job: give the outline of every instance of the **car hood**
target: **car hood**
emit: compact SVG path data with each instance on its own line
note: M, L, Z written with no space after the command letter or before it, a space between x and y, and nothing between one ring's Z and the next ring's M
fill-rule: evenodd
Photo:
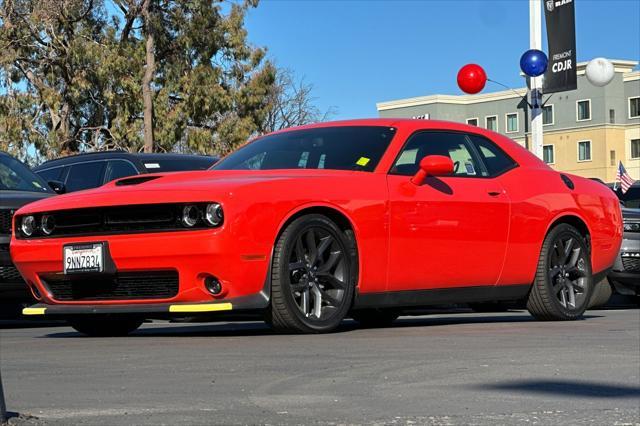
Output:
M29 203L51 197L56 194L45 192L19 191L4 190L0 190L0 209L17 209Z
M18 212L20 214L91 207L118 205L171 203L205 201L220 201L233 196L235 188L250 185L259 185L267 182L284 181L289 182L310 179L330 179L354 173L368 173L364 172L331 170L308 170L279 170L257 171L244 170L240 171L215 170L180 172L161 174L148 174L120 179L109 183L101 187L84 191L79 191L31 204Z

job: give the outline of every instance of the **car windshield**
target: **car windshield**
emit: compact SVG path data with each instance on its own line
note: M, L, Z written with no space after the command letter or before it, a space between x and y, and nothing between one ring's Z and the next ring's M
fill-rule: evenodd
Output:
M51 192L46 183L23 164L19 161L9 156L4 155L0 155L0 190L24 191L35 192Z
M218 170L265 170L288 169L323 169L373 171L383 155L395 133L395 128L377 126L338 126L289 131L265 136L246 145L222 160L211 169Z

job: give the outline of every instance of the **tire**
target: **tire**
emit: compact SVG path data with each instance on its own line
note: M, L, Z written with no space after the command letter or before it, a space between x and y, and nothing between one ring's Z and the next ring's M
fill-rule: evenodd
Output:
M271 269L271 303L267 313L266 321L275 329L282 332L297 333L322 333L334 330L346 316L352 304L357 272L357 255L353 235L350 231L344 232L332 221L325 216L317 214L310 214L296 219L286 227L279 237L275 245Z
M574 320L580 318L588 306L593 290L593 281L590 254L583 236L573 226L566 224L559 224L550 231L543 242L534 282L527 301L527 308L531 315L539 320Z
M468 303L469 308L478 313L504 312L508 312L509 308L506 304L499 302L485 302L481 303Z
M85 317L83 318L73 318L68 320L69 325L77 331L85 335L92 337L119 337L128 335L140 327L144 320L135 318L101 317Z
M603 280L596 284L589 304L588 309L601 306L606 304L609 300L612 294L612 290L611 286L605 277Z
M391 326L394 321L400 316L400 312L393 309L364 309L362 310L358 310L351 312L351 316L362 328L378 328Z

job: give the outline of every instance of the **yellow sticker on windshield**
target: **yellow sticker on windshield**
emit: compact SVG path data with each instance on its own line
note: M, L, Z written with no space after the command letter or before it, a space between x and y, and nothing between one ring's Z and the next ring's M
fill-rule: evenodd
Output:
M370 159L365 157L360 157L358 161L355 163L359 166L361 166L363 167L367 165L369 163Z

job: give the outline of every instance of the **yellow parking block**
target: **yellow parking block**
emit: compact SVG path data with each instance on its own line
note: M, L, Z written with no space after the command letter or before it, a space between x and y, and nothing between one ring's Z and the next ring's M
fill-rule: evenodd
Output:
M179 305L170 305L169 312L177 313L194 312L204 312L225 311L232 310L232 303L217 303L215 304L201 304Z
M23 308L23 312L22 310L23 315L44 315L46 311L47 308L34 308L26 307L28 308Z

